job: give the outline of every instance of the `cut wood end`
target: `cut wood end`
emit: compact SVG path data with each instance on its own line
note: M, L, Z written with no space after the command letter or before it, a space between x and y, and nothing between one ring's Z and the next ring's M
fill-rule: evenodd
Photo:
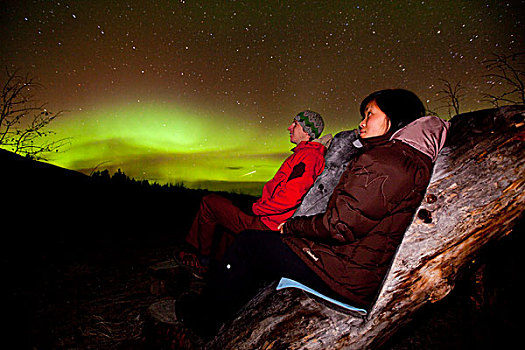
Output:
M428 297L428 301L432 303L438 302L448 295L453 289L453 286L447 283L443 283L438 286L434 289L433 289Z

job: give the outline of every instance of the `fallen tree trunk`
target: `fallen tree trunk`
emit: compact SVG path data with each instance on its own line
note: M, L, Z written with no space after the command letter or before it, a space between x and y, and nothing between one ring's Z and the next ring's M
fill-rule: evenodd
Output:
M275 284L264 289L239 312L237 318L222 327L218 335L206 347L216 349L266 349L275 348L310 349L373 348L383 343L398 329L407 322L412 314L426 303L441 300L451 291L461 270L487 242L508 235L521 215L524 205L525 158L524 149L525 131L524 124L525 106L508 106L498 109L485 110L459 115L453 118L448 142L438 158L426 196L404 237L376 301L367 316L352 315L325 304L296 289L275 290Z

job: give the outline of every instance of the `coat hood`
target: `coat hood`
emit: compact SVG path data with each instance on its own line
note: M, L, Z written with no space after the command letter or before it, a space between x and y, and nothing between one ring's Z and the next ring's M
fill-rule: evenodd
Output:
M320 143L326 147L326 148L330 148L329 147L333 138L332 134L328 134L316 139L310 142L315 142Z
M390 140L399 140L423 153L431 158L432 162L435 162L440 151L444 146L450 125L450 123L436 116L426 116L416 120L395 132L392 136Z

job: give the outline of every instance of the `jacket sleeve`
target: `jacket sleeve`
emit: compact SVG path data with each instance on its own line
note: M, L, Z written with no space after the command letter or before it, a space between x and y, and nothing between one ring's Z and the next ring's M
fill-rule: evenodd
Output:
M324 168L324 156L311 152L302 152L297 154L292 163L284 167L287 169L279 169L286 172L286 176L278 184L274 184L273 193L268 193L263 190L263 196L252 206L252 210L255 215L264 216L281 214L294 209L299 205L303 197L313 184L317 176L321 173Z
M400 202L411 186L408 176L404 176L395 160L385 162L384 158L378 159L372 151L363 154L345 170L341 178L341 182L336 188L325 213L307 217L299 217L286 221L283 233L325 239L331 239L341 242L352 242L365 235ZM395 181L390 174L396 174Z

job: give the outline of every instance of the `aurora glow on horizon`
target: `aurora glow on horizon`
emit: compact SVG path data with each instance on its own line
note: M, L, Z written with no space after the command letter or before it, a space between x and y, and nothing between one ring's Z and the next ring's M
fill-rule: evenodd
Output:
M483 62L494 53L505 54L524 52L524 1L267 1L263 2L243 1L84 1L6 0L1 11L1 64L33 77L45 87L37 96L52 111L65 111L60 119L51 125L58 138L71 137L70 148L54 156L52 163L88 174L94 170L121 170L131 177L165 183L209 181L244 182L264 182L271 178L292 147L286 129L295 113L308 108L321 113L327 125L324 134L355 128L359 120L358 109L360 101L372 91L392 87L407 88L417 93L430 109L447 118L449 113L436 93L443 88L441 78L453 83L461 82L465 95L461 103L462 111L490 108L490 104L481 100L483 93L500 89L488 80Z
M259 182L271 177L276 170L275 165L280 163L286 155L281 149L292 148L285 134L278 141L266 144L265 135L257 134L257 126L249 121L244 121L242 126L226 126L219 120L209 117L214 114L198 111L185 111L175 106L161 106L138 103L134 106L124 106L120 108L108 108L101 112L92 112L81 124L58 121L60 132L63 136L70 135L74 140L70 149L58 157L68 168L90 173L94 170L110 169L110 174L120 168L135 179L145 179L162 183L169 182L177 182L180 178L187 182L199 181ZM259 150L253 147L254 142L265 146Z

